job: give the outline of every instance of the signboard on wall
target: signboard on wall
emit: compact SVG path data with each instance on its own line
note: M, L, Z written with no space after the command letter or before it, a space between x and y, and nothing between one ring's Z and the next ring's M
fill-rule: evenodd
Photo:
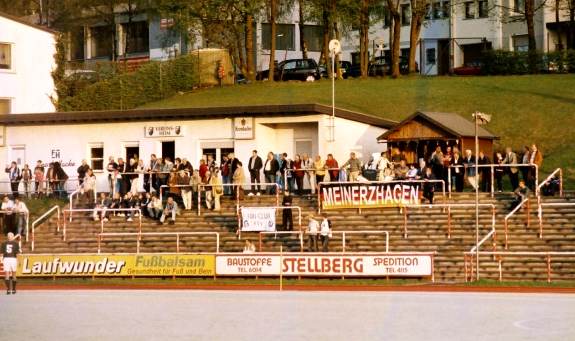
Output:
M236 117L233 121L233 131L235 139L254 139L254 117Z
M276 208L269 208L261 207L259 208L241 208L242 226L242 231L276 231Z
M145 127L145 137L149 138L160 137L177 137L184 136L183 127L179 125L173 126L149 126Z
M407 205L416 205L420 203L421 194L420 188L417 184L395 183L384 184L380 183L370 184L346 183L321 184L321 209L371 208L386 207L399 207Z
M280 271L285 276L360 276L375 277L379 276L418 277L431 276L433 272L433 256L429 254L385 253L381 254L346 254L342 255L324 254L311 255L307 254L285 254L281 256L277 254L256 254L216 255L216 275L280 275Z

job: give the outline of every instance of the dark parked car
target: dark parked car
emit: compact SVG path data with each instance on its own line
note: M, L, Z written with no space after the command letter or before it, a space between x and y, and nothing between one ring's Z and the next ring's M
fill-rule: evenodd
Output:
M309 81L318 80L320 77L320 72L317 63L312 59L291 59L280 62L275 69L274 76L274 80L292 80ZM265 70L257 73L257 79L260 80L269 79L269 70Z
M371 76L382 76L391 74L391 63L390 59L386 56L381 56L379 57L375 57L373 61L369 64L368 75ZM401 56L400 57L399 65L401 74L409 74L409 61L407 57ZM416 72L420 71L416 62Z
M453 69L453 73L456 75L481 75L481 63L479 62L470 62L463 65L464 66L457 67Z
M342 71L342 76L345 80L346 79L350 76L350 71L352 67L352 66L351 62L347 61L339 61L339 66ZM328 76L327 66L323 64L319 66L321 76L326 79Z

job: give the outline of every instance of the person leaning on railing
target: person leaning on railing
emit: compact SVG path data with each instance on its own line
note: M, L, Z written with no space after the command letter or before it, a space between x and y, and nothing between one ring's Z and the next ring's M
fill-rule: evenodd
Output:
M313 164L313 167L315 171L316 183L317 184L318 184L325 181L324 180L326 175L326 165L324 161L322 160L320 155L317 155Z
M273 153L269 152L263 168L264 170L265 182L268 183L266 191L268 195L273 195L276 191L276 186L271 185L276 182L276 176L278 172L280 167L278 162L275 158Z
M6 166L5 171L8 174L11 187L11 189L14 198L18 196L18 189L21 178L21 174L20 170L17 165L17 163L13 161L11 164Z
M30 185L32 181L32 172L28 165L26 163L21 171L21 174L22 182L24 186L24 190L26 198L30 198Z
M36 196L40 197L44 191L44 180L45 182L44 173L45 171L42 160L38 160L36 165L34 169L35 192Z
M351 182L355 182L358 180L358 176L361 174L362 164L361 160L359 160L356 156L355 152L351 152L350 154L350 158L341 166L342 171L343 170L348 166L349 166L349 181Z

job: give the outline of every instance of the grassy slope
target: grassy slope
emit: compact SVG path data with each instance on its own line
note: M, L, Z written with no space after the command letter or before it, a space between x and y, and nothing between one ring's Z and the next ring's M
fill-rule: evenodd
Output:
M409 77L396 80L386 79L348 80L336 82L336 106L396 120L400 120L417 110L454 112L469 117L475 110L491 114L493 118L488 128L501 137L499 147L510 145L519 150L524 144L537 143L544 154L544 175L560 166L565 170L573 189L575 177L575 154L572 147L575 143L575 75L541 75L537 76L471 77ZM288 82L271 84L261 83L223 88L204 89L181 95L159 102L147 104L146 108L224 106L243 105L305 103L331 104L331 82L321 81L312 83Z

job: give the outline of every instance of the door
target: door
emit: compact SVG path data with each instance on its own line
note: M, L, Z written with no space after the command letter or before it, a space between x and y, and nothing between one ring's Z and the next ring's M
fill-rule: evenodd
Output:
M450 39L443 39L438 41L438 64L437 62L438 70L438 75L444 75L449 72L450 64Z
M162 141L162 156L164 159L168 157L173 161L175 158L175 141Z
M313 145L311 140L303 140L305 139L299 140L299 139L295 141L295 150L297 155L298 153L301 157L304 154L306 154L311 158L313 159L313 153L312 155L313 149Z

